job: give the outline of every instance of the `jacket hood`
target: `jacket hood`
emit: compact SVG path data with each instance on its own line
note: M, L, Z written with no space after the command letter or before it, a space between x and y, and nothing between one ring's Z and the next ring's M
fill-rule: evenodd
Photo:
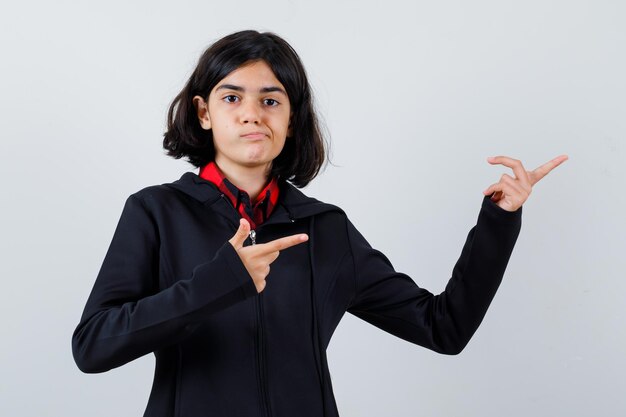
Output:
M300 219L316 215L324 212L335 211L343 212L340 208L334 205L322 202L314 198L307 196L291 184L283 181L280 184L280 194L279 205L284 207L291 219ZM192 172L185 172L178 181L164 185L178 190L205 204L209 204L221 198L221 192L210 182L200 177L196 174Z

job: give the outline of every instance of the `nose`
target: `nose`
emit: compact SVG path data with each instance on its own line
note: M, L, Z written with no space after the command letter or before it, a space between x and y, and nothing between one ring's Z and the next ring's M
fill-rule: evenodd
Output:
M261 121L261 110L259 105L252 100L248 100L247 102L244 101L240 107L240 122L246 124L250 123L257 124Z

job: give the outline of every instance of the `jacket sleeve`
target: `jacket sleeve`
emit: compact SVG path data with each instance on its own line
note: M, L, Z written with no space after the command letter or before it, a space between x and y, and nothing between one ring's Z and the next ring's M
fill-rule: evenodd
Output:
M159 241L158 230L154 221L139 197L132 195L127 200L112 240L84 310L81 320L73 334L72 348L75 361L82 371L91 373L102 372L121 365L148 353L178 342L191 333L204 316L225 308L257 294L254 284L233 247L227 241L208 262L195 266L192 276L179 281L164 290L158 291L159 265Z
M407 275L396 272L383 254L372 248L352 224L348 222L348 234L353 253L356 282L356 292L348 311L358 317L392 334L411 342L443 354L457 354L461 352L479 326L500 284L521 227L521 208L515 212L505 211L485 196L476 225L470 231L460 256L452 271L452 275L444 291L437 296L420 287Z

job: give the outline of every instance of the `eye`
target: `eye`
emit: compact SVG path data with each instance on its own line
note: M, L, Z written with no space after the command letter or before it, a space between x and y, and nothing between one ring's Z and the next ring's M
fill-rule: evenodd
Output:
M277 100L270 98L264 99L264 104L268 106L276 106L279 104L280 104Z
M228 103L234 103L238 101L239 101L239 97L238 97L235 95L228 95L224 97L223 100Z

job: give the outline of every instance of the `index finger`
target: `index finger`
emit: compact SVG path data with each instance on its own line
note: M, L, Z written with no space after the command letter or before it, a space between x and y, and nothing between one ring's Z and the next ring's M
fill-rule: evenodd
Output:
M561 155L544 164L534 170L530 174L531 184L533 185L544 177L552 170L568 159L568 155Z
M261 248L263 253L268 253L276 251L280 251L304 242L308 240L308 234L297 234L294 235L283 237L266 243L254 245L257 249Z
M524 183L528 183L530 180L528 174L520 161L506 156L498 156L494 157L489 157L487 161L491 164L500 164L512 169L517 179L518 179Z

